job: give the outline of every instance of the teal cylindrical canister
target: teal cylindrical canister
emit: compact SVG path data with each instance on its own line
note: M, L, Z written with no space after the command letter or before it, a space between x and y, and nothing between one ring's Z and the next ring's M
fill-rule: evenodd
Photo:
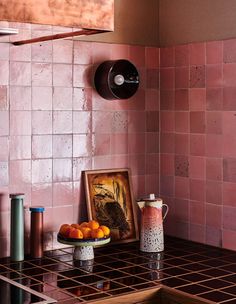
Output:
M11 222L10 243L10 252L11 260L14 261L20 261L24 260L24 207L23 202L24 198L24 194L10 194L11 202Z

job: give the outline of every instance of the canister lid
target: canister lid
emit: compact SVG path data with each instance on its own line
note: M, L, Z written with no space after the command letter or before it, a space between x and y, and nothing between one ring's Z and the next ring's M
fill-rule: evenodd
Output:
M9 194L9 197L12 199L23 199L25 195L24 193L12 193L14 194Z
M30 207L29 210L33 212L44 212L45 208L41 206L36 206L38 207Z

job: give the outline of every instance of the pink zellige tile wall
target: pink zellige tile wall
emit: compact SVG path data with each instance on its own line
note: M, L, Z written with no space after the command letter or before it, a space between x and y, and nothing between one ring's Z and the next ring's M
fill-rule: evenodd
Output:
M170 206L170 212L167 218L166 227L166 232L183 238L231 249L236 250L236 102L236 39L192 44L160 49L160 124L161 128L160 139L160 192Z
M0 256L9 255L10 209L9 193L20 192L25 193L25 207L41 205L46 208L44 215L45 223L45 249L61 246L55 240L56 233L62 223L78 222L86 217L86 206L80 171L88 169L119 168L131 167L135 198L146 193L154 192L158 194L159 174L158 160L159 144L159 52L158 48L83 42L67 40L52 41L17 47L9 44L8 37L0 40ZM134 63L139 71L141 80L138 92L130 100L110 101L102 99L93 88L93 71L101 62L111 59L127 59ZM57 32L57 28L43 26L16 24L15 26L21 29L19 39L48 35ZM29 212L25 211L25 232L29 235Z

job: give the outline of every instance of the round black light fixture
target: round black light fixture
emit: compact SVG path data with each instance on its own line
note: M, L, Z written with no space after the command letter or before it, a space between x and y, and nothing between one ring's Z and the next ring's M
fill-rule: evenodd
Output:
M94 81L95 87L98 93L104 98L109 100L116 99L127 99L133 96L136 92L139 86L139 76L138 72L136 68L132 63L127 60L119 59L121 60L114 60L106 61L99 65L95 73Z

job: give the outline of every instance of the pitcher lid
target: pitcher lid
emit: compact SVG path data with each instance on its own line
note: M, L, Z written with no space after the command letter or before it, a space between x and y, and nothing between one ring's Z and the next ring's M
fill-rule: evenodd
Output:
M163 202L161 201L163 200L154 194L152 193L147 196L145 196L139 199L139 201L151 202L155 202L158 201Z

